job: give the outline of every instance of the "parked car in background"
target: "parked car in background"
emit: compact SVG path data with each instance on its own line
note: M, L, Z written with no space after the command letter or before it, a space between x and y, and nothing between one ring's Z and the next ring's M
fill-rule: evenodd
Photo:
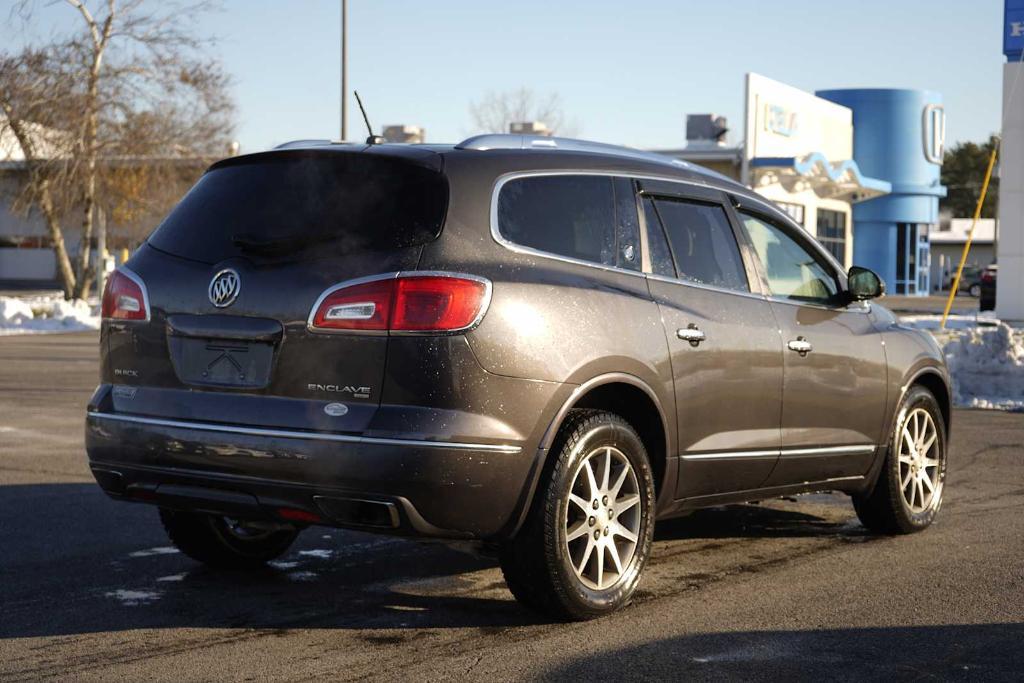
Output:
M484 135L453 145L359 145L312 141L215 163L122 269L111 277L103 299L100 384L87 407L86 442L92 473L112 498L156 505L171 541L186 554L213 567L256 567L284 553L305 526L324 525L454 541L497 557L511 592L527 606L564 619L586 619L613 611L630 601L651 552L654 523L698 508L822 490L847 492L863 525L878 533L911 533L929 527L943 500L950 418L950 382L942 354L929 333L904 327L877 299L885 285L869 269L843 269L815 239L769 201L721 175L666 157L584 141L515 135Z
M981 311L995 310L996 302L996 294L998 267L998 264L991 264L982 271L979 284L979 307Z

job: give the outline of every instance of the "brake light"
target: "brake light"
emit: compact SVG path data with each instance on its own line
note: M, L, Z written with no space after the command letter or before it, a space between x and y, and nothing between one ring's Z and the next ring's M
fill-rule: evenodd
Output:
M130 320L148 320L148 304L143 284L137 277L127 274L122 268L112 272L106 283L102 300L102 318L107 319Z
M470 327L482 317L488 304L490 283L484 279L456 274L408 274L349 285L329 290L319 303L309 320L310 328L324 330L372 331L438 333L459 331Z
M993 271L986 271L982 272L981 281L988 283L992 282L995 279Z

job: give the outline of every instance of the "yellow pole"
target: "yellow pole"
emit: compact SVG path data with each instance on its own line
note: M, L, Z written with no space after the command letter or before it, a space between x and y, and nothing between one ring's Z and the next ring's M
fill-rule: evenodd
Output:
M944 329L954 298L957 294L962 273L972 242L975 230L989 186L999 146L995 145L992 151L979 198L968 235L963 250L957 271L946 304L941 322L940 328Z

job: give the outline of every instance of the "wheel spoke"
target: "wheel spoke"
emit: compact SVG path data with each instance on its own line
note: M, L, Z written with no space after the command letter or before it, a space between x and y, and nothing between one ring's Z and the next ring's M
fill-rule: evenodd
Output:
M913 509L916 498L917 486L916 487L917 482L912 479L910 489L910 497L908 503L911 509Z
M902 432L903 440L907 448L907 456L912 455L916 448L914 444L914 440L910 433L908 429L909 424L908 426L905 426Z
M596 544L592 537L588 537L588 542L581 560L577 567L577 573L582 575L590 558Z
M923 462L925 468L933 467L937 468L941 462L937 459L933 458L924 458Z
M611 448L606 448L604 467L601 486L602 492L607 492L609 487L611 471L612 455Z
M930 477L923 471L922 471L920 475L920 479L923 485L927 487L929 492L934 493L934 485ZM923 487L922 490L923 493Z
M612 562L618 575L622 575L623 570L617 546L613 540L606 545L612 560Z
M622 486L625 482L629 474L629 468L623 468L609 494L609 498L613 501L617 499Z
M589 515L591 510L590 502L586 500L575 494L569 493L569 500L582 510L585 514Z
M595 498L599 496L599 491L594 472L591 466L590 459L584 461L584 467L587 476L590 494L591 498Z
M626 527L618 525L613 529L613 534L623 537L632 542L636 543L638 539L638 536Z
M937 434L933 433L929 439L924 443L923 443L919 449L919 452L923 455L927 454L936 441L937 439Z
M602 589L604 586L604 565L605 547L597 544L594 545L598 545L597 550L597 583L598 589Z
M636 505L640 502L640 495L635 495L628 496L620 500L615 502L616 514L619 516Z
M580 521L571 529L567 531L566 540L567 543L571 542L584 535L589 534L589 525L586 518L585 518Z
M918 506L922 508L924 507L924 487L922 482L920 478L917 479L916 485L918 493Z
M913 471L909 468L907 470L906 476L901 479L901 489L905 491L908 484L911 480L913 475Z
M914 442L917 443L920 438L920 415L916 410L913 414L914 426Z

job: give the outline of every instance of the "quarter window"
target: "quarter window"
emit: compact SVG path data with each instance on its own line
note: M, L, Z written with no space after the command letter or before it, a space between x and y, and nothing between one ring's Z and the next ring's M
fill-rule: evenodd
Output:
M613 189L613 178L609 176L556 175L514 178L503 185L498 198L497 214L498 230L503 238L518 245L557 255L610 266L617 265L616 243L615 199Z
M754 216L740 213L751 243L765 270L771 292L775 296L801 301L828 302L838 294L838 284L828 268L821 263L815 256L779 227Z
M724 208L720 205L655 198L652 203L665 231L679 278L696 283L741 291L750 291L736 239Z

